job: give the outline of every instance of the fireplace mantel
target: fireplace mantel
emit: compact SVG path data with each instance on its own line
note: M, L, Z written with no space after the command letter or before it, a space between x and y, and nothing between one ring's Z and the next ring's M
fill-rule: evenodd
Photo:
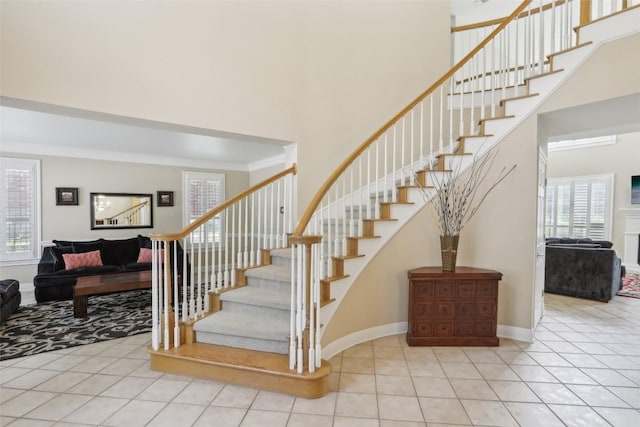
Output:
M640 265L638 262L638 257L640 233L640 208L627 208L619 210L625 217L624 226L624 241L623 264L630 271L640 272Z

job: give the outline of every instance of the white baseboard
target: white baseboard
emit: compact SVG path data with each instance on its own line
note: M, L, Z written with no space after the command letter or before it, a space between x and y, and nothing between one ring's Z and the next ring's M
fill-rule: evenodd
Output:
M323 347L322 354L323 359L330 359L341 352L358 344L380 338L388 336L406 333L408 325L407 322L398 322L358 331L340 338ZM497 325L497 337L526 342L533 342L533 331L529 329L504 325Z
M534 331L530 329L504 325L497 325L497 336L501 338L505 338L519 341L528 342L530 343L534 341Z
M323 347L322 352L322 359L330 359L341 352L355 345L375 339L393 335L401 334L407 332L407 322L398 322L371 328L355 332L340 338Z

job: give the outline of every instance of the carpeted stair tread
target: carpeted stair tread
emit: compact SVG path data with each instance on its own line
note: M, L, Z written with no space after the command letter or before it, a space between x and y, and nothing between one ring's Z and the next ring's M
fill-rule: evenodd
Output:
M290 267L286 267L272 264L256 268L249 269L245 271L245 277L250 278L268 279L274 281L290 283L291 270Z
M270 252L271 256L274 257L285 258L289 258L289 260L292 256L290 248L281 248L279 249L272 249Z
M220 297L224 307L224 302L227 301L241 304L285 310L289 310L291 297L289 292L283 292L249 286L247 286L228 292L222 293Z
M250 338L269 341L287 342L288 338L290 325L289 321L285 321L277 319L271 319L243 314L226 312L223 310L197 321L194 325L194 330L197 332L229 336L241 338Z

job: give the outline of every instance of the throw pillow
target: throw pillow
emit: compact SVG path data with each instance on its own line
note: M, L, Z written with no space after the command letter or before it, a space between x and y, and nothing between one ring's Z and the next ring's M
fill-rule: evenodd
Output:
M152 261L152 249L144 248L140 248L140 253L137 262L140 263L151 263ZM164 250L160 248L158 257L159 255L160 262L164 262Z
M72 254L62 254L65 264L65 269L70 270L82 267L88 267L103 266L99 249L94 251Z

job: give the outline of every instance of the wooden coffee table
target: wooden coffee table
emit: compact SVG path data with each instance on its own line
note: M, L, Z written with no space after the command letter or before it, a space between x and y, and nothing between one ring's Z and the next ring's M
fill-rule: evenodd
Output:
M151 288L151 281L152 275L150 269L145 271L111 274L79 277L74 288L73 298L74 304L74 317L79 318L87 317L88 300L88 296L140 289L147 289Z

